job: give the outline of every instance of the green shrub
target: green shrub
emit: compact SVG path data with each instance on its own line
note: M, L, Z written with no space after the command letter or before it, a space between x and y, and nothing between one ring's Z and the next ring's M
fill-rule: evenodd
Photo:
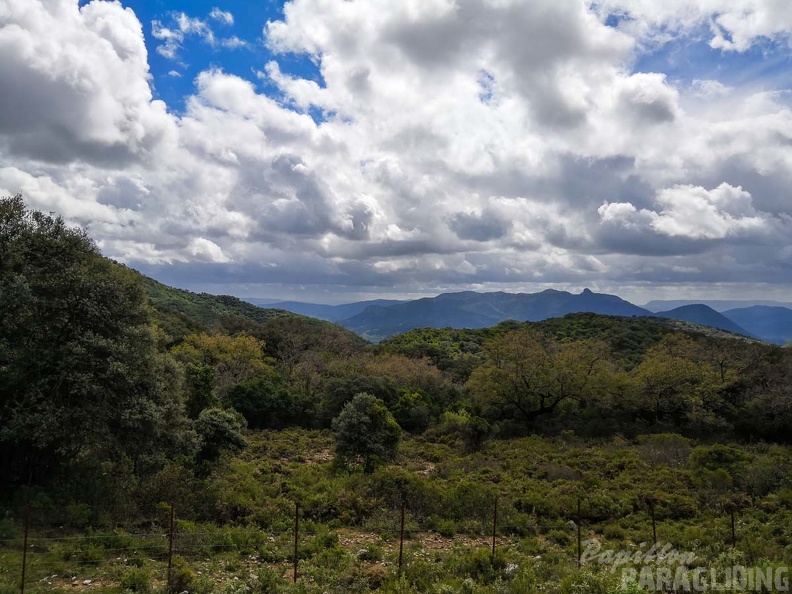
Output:
M679 435L675 434L656 434L641 436L638 438L639 450L643 459L653 464L661 464L678 467L684 465L687 461L691 451L690 440Z
M570 532L558 529L551 530L547 535L547 538L551 541L563 547L568 546L572 541L572 536Z
M463 554L457 559L452 561L456 566L456 573L461 577L470 577L477 581L484 583L491 583L497 578L503 576L503 572L507 566L504 554L501 550L496 550L494 557L489 549L480 548Z
M265 566L259 569L251 585L250 590L251 594L275 594L284 590L284 581L280 575L274 570L269 567Z
M122 577L120 583L125 590L147 594L152 591L152 580L150 572L147 570L139 568L134 568L127 571Z
M620 541L624 540L626 536L626 532L624 528L617 524L611 524L606 526L603 530L603 536L607 539L611 540Z
M437 532L441 535L445 537L452 537L456 535L457 531L457 527L456 523L452 520L448 520L440 519L437 523L436 528Z
M186 561L180 557L175 557L173 561L171 572L170 586L169 591L175 593L180 593L184 591L192 591L194 586L195 579L195 575L192 570L188 567Z

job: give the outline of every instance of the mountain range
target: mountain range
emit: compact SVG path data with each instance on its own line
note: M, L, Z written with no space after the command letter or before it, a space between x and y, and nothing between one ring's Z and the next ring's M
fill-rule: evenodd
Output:
M441 294L437 296L406 301L388 300L361 301L340 305L326 305L291 301L275 302L269 299L246 299L250 302L334 322L372 341L377 341L418 327L485 328L507 320L526 321L540 321L573 313L585 312L626 317L658 317L705 326L777 344L784 344L792 339L792 309L780 306L755 305L719 311L707 304L683 301L650 302L654 309L638 306L614 295L593 292L587 289L578 294L550 289L537 293L476 292L470 291ZM657 312L656 306L662 302L679 306ZM716 305L753 303L754 302L711 302Z

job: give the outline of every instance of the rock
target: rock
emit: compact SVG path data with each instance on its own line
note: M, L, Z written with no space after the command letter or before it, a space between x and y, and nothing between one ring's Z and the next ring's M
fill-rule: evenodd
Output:
M91 579L87 579L83 581L82 584L88 586L86 585L90 585L92 582L92 580Z

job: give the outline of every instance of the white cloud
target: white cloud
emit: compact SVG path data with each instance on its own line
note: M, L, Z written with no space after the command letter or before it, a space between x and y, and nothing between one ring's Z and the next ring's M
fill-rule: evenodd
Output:
M762 39L779 40L788 43L792 42L792 12L784 0L679 0L598 0L597 8L603 16L612 13L629 15L630 19L622 22L621 27L640 38L662 42L671 36L683 34L701 26L709 26L711 47L722 50L743 52Z
M228 11L224 11L214 6L210 13L210 17L226 25L234 25L234 18L232 13Z
M184 40L191 36L195 37L214 48L236 49L243 48L250 48L252 44L234 35L227 37L217 37L207 22L197 17L191 17L183 12L176 12L170 15L171 24L165 27L160 20L152 20L152 36L164 43L156 47L157 52L167 59L179 61L179 53L183 48ZM231 13L214 8L209 16L225 25L232 25L234 21Z
M696 96L705 99L715 99L727 96L734 92L734 88L726 85L716 80L708 79L694 79L692 82L692 87Z
M758 213L753 205L751 195L740 188L724 183L712 190L690 185L681 185L661 190L656 199L657 211L646 209L637 210L631 203L604 203L598 210L601 221L637 230L643 229L673 238L680 237L696 240L709 240L746 235L758 235L772 227L771 217L766 213Z
M200 73L182 114L176 115L152 97L142 26L120 3L95 1L79 8L75 0L0 0L0 159L0 192L23 191L35 207L63 212L71 221L88 222L106 254L199 282L207 265L218 282L424 288L532 283L644 282L685 277L704 283L747 269L746 278L773 281L786 261L773 255L787 249L792 209L786 190L792 182L792 115L781 94L729 88L713 80L679 86L662 73L632 72L630 66L651 33L689 30L725 7L713 0L690 3L630 3L634 19L619 29L606 26L584 0L368 2L294 0L284 6L284 20L266 24L265 37L275 55L261 74L280 94L267 97L251 82L214 68ZM159 53L177 60L188 35L222 47L244 46L245 41L215 36L206 21L179 13L153 27ZM278 51L308 55L320 69L320 83L284 73ZM624 8L614 0L600 3L614 10ZM752 11L771 9L756 1Z
M192 239L188 247L188 253L199 261L215 263L226 263L231 261L224 253L221 247L212 241L202 237L197 237Z

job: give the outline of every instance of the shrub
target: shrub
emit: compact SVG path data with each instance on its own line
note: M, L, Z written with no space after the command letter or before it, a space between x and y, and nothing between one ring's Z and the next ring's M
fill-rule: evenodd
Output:
M176 593L180 593L186 591L192 591L194 587L195 577L194 573L188 567L185 560L180 557L173 558L173 563L171 571L171 575L169 592Z
M690 440L679 435L673 434L642 435L638 440L641 456L647 461L654 464L663 464L671 466L683 466L688 459L691 451Z
M126 590L147 594L152 591L152 581L150 572L147 570L139 568L133 568L126 572L121 579L121 586Z
M265 566L260 568L251 586L250 590L251 594L275 594L282 591L284 587L284 581L280 575L274 570L269 567Z
M549 532L547 538L560 546L564 547L568 545L572 542L572 536L568 532L561 530L556 529Z
M333 420L332 427L335 432L336 454L340 462L362 463L365 472L370 472L386 461L395 458L398 445L401 438L401 429L383 402L370 394L360 393L344 406L340 414Z

